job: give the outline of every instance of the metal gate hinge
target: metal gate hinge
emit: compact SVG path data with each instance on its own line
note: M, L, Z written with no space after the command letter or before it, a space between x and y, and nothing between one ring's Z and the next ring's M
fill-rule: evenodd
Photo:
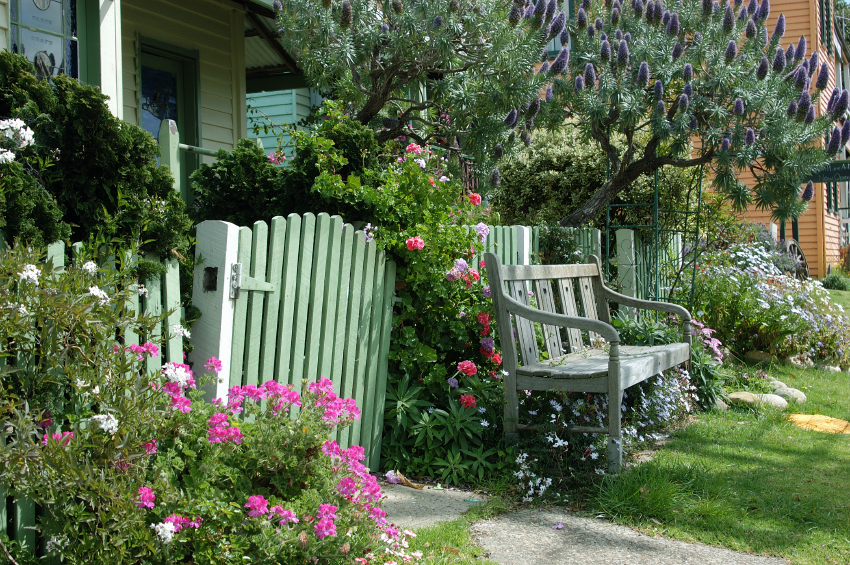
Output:
M230 299L239 299L240 290L260 292L276 292L277 286L259 279L247 276L242 274L242 263L232 263L231 268Z

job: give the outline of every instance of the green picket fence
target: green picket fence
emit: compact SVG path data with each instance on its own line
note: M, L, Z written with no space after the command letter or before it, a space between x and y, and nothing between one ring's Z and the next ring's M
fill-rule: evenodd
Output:
M179 267L176 259L171 258L163 261L166 273L141 281L148 290L147 297L134 296L131 304L135 311L148 315L160 315L167 313L163 323L168 326L180 323L180 298ZM39 556L44 556L44 542L34 528L38 516L42 510L27 498L7 496L7 488L0 483L0 524L4 524L9 538L20 542ZM183 362L182 341L180 337L173 337L165 342L159 358L148 358L146 370L159 372L164 362ZM65 268L68 254L74 261L79 254L82 247L81 243L73 244L68 250L62 241L48 245L45 264L60 270ZM140 335L130 333L124 336L125 345L139 344ZM160 336L164 328L158 328L147 338L154 340ZM159 261L158 257L148 255L146 260ZM46 563L53 562L59 563L57 559L46 558ZM109 264L103 263L101 268L109 268ZM0 358L0 363L5 363L5 358Z
M358 444L365 448L367 465L375 471L379 466L396 266L363 234L337 216L307 214L272 218L270 225L261 221L248 228L221 221L208 221L198 224L193 301L203 315L193 326L193 351L189 357L198 368L210 357L221 359L223 370L209 392L222 399L230 386L262 383L271 380L301 388L302 381L315 382L320 376L332 379L337 395L354 398L362 411L361 419L335 436L343 447Z

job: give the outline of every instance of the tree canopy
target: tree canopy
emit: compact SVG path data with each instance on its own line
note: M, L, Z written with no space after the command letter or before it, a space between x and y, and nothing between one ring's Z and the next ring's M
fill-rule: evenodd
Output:
M805 37L783 49L785 18L781 15L770 34L765 26L770 11L769 0L724 3L708 0L678 0L667 9L662 0L653 1L583 0L569 29L572 35L572 50L563 49L551 66L562 72L551 83L551 102L541 106L539 121L551 128L563 127L565 116L573 116L584 135L598 146L610 164L610 178L584 205L561 220L562 225L579 225L595 217L608 202L638 178L663 166L686 167L709 165L714 189L739 209L753 203L760 209L770 209L777 221L799 216L805 209L812 190L800 187L811 173L824 165L850 137L850 126L831 130L833 121L844 115L848 106L848 92L832 92L827 111L818 116L819 99L828 85L829 67L815 52L808 56ZM751 188L740 181L738 175L749 170L755 180ZM613 143L615 136L626 143Z
M546 75L534 75L534 65L544 57L543 49L549 39L561 35L567 16L556 11L556 1L551 0L520 24L519 8L504 0L393 0L389 2L370 0L280 0L276 2L282 41L312 84L330 91L333 98L345 102L356 120L375 129L379 143L404 135L422 144L432 143L475 156L482 164L500 142L506 142L510 133L502 121L508 110L531 99L543 86Z

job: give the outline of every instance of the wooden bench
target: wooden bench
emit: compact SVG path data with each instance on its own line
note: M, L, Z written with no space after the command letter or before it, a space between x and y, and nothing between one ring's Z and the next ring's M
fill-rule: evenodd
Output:
M691 333L690 328L691 315L684 307L675 304L637 299L614 292L604 285L599 259L593 255L589 264L559 265L502 265L495 254L485 253L485 259L502 349L506 403L504 410L504 429L508 437L527 427L519 423L518 390L551 390L609 394L607 427L571 427L568 431L580 433L608 433L609 472L620 472L622 458L621 417L620 409L624 390L661 372L690 360ZM683 338L681 343L647 347L621 346L618 331L611 325L608 300L630 307L672 313L682 318ZM536 324L541 325L547 358L541 361L536 333ZM536 300L537 308L530 306L530 291Z

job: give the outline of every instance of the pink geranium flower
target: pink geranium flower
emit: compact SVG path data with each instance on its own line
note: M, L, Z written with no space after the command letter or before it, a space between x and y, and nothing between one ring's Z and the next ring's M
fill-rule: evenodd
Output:
M409 250L419 250L423 249L425 244L421 237L415 236L406 240L406 245Z
M471 193L468 197L470 203L476 206L480 205L482 201L480 194L476 193Z
M332 519L326 518L322 518L315 524L314 528L317 538L322 539L326 537L332 537L336 536L336 526Z
M458 363L457 367L458 371L459 371L469 376L475 375L477 372L477 367L472 361L466 360Z
M144 447L146 454L152 455L157 453L157 439L151 439L151 442L145 443L143 447Z
M248 502L245 507L249 509L248 517L256 518L260 517L268 512L268 501L261 495L256 495L249 497Z
M138 496L135 501L136 505L140 508L147 508L151 509L155 506L154 502L156 497L154 492L151 488L147 487L140 487L138 490Z
M211 357L204 366L208 370L212 371L217 374L222 371L222 364L220 360L214 357Z

